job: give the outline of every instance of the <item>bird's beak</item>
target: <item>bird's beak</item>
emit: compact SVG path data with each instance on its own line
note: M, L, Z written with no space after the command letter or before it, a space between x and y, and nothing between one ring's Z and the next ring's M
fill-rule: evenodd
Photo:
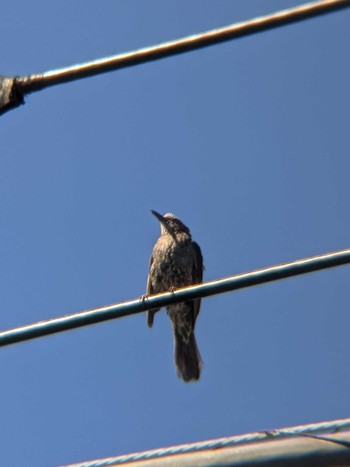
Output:
M151 210L151 212L159 221L165 230L169 232L170 234L169 226L164 217L156 211L155 210Z
M165 223L164 217L156 211L155 210L151 210L151 212L159 221L160 222L164 225Z

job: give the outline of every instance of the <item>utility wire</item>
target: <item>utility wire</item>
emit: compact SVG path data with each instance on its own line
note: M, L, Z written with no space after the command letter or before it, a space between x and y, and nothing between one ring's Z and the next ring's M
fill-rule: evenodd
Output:
M17 77L0 77L0 114L18 106L24 102L24 95L43 89L47 87L107 72L148 62L194 50L270 29L278 27L345 8L350 7L350 0L321 0L281 11L224 27L193 35L180 39L141 49L64 68L43 73Z
M139 313L152 308L159 308L171 304L185 301L196 298L205 297L225 292L232 291L281 279L350 263L350 248L317 256L256 270L251 272L236 275L176 290L175 292L168 292L121 303L98 308L40 322L0 332L0 346L4 346L84 326Z
M284 428L258 432L197 442L125 455L89 461L64 467L103 467L114 466L134 462L143 466L142 461L147 462L147 466L152 465L149 461L154 460L154 465L161 465L165 458L169 462L164 462L164 465L198 466L205 465L225 465L256 466L275 465L276 460L285 461L276 465L333 465L345 465L341 463L336 463L337 456L350 460L349 440L350 418ZM296 439L303 445L294 444L293 449L288 452L280 449L274 449L277 440ZM232 451L232 456L219 462L220 450L226 450L233 447L239 447L239 453ZM325 448L321 453L324 457L324 462L315 463L315 459L312 455L318 452ZM309 437L317 443L303 443L300 437ZM203 464L201 457L196 458L194 453L201 453L206 451ZM327 454L331 454L333 458L333 463L325 463ZM259 447L266 445L264 457ZM253 443L256 449L248 451ZM345 432L348 436L338 435ZM324 434L335 435L325 437ZM274 446L269 443L274 440ZM338 450L333 450L338 444ZM186 454L189 456L186 463ZM292 456L294 461L290 462ZM329 445L325 444L328 440Z

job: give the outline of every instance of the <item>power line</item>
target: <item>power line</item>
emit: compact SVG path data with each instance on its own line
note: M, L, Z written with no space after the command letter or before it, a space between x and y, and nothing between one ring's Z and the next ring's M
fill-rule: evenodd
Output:
M154 465L180 465L184 467L212 465L228 466L237 465L252 466L289 465L298 465L302 466L315 465L329 466L344 465L344 459L350 461L350 418L317 423L252 433L163 448L142 452L79 463L65 467L109 467L135 462L137 466L143 466L142 461L147 462L147 466L151 465L150 461L154 460ZM290 439L291 443L276 443Z
M232 291L277 280L350 263L350 249L325 254L265 268L212 281L166 293L151 296L81 312L28 325L0 332L0 347L32 339L105 321L143 312L148 309L163 307L170 304L201 297L206 297L225 292Z
M320 0L249 20L224 27L193 35L187 37L134 51L92 61L44 73L18 77L0 77L0 114L5 112L22 104L26 94L43 89L47 87L91 76L140 64L183 53L260 32L317 16L333 11L339 10L350 6L350 0Z

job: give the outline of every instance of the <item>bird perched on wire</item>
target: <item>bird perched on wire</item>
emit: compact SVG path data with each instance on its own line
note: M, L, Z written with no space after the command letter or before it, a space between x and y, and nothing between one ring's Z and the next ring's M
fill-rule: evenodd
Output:
M150 260L146 294L150 295L174 290L183 287L202 282L203 274L203 260L200 247L196 242L192 241L190 230L180 219L170 213L162 215L152 209L152 214L160 221L161 234L154 246ZM188 300L188 301L167 306L167 312L172 324L174 340L174 357L178 376L186 382L199 380L202 364L194 333L196 319L199 314L201 299ZM154 315L160 309L150 309L147 314L147 322L149 327L153 327Z

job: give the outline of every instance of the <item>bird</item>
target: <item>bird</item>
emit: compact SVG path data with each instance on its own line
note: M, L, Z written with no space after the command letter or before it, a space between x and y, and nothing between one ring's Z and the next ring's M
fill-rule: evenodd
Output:
M146 296L163 292L174 291L179 288L201 283L203 279L203 258L199 245L193 241L188 227L172 213L162 215L151 209L151 213L160 221L160 235L153 248L149 264L149 271L147 281ZM185 382L195 381L199 380L203 364L194 333L196 321L200 310L201 298L168 305L166 309L172 325L174 344L174 359L178 377ZM147 321L148 327L152 328L155 314L160 308L147 310Z

